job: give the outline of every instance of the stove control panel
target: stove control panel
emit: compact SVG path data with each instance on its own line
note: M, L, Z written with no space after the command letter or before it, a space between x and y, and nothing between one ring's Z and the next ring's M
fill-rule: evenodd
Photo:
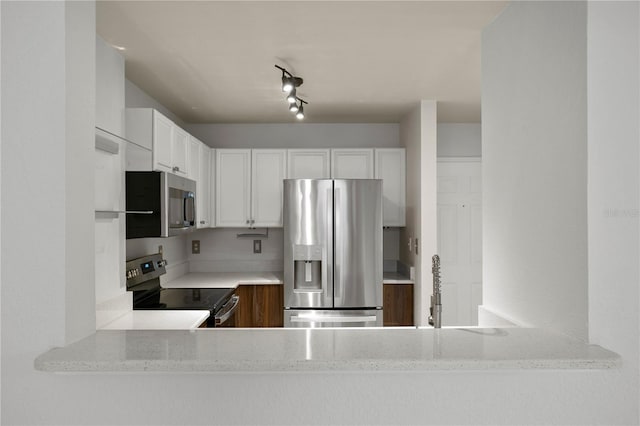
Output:
M127 288L131 287L158 277L166 273L165 267L168 262L162 258L162 254L158 253L126 261L125 273L127 282Z

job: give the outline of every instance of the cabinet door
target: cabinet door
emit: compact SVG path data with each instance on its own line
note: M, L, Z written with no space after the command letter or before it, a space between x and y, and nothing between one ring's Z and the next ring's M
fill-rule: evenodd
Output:
M339 179L374 179L374 153L373 149L331 149L331 177Z
M250 211L251 149L219 149L216 153L216 225L223 227L245 227L249 225Z
M283 299L283 285L279 284L257 284L255 285L239 285L235 293L240 296L240 300L239 305L235 313L235 327L283 327L284 304Z
M405 216L405 183L406 179L405 152L405 148L385 148L381 149L375 149L375 179L383 179L383 226L405 226L406 221Z
M198 175L196 196L197 198L197 228L206 228L211 226L210 211L211 178L210 171L210 148L202 143L199 143L198 148Z
M209 213L210 227L214 227L216 223L216 169L217 171L216 164L217 160L216 149L209 149L209 177L210 175L209 184Z
M252 213L251 218L253 226L268 227L282 227L283 187L283 181L286 177L286 150L274 149L256 149L252 151L252 183L251 187L252 193Z
M200 184L199 180L200 172L200 146L203 145L200 141L192 136L189 136L188 167L188 173L187 177L192 180L196 181L198 185ZM197 192L199 193L199 189Z
M190 138L188 133L182 129L174 125L174 130L172 144L172 169L177 175L188 176L188 155L190 144Z
M291 149L287 151L287 164L288 178L305 178L309 179L316 178L330 178L330 153L329 149L321 149L317 150L309 149Z
M172 172L172 145L174 125L172 121L156 111L153 111L153 162L154 170L167 171Z
M413 284L383 284L383 326L410 326L414 325L414 309Z

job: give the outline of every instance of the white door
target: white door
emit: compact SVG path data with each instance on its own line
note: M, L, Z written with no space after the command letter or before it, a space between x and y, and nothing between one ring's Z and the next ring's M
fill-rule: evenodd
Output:
M287 178L296 179L330 178L330 149L289 149L287 152Z
M331 177L337 179L374 179L374 166L373 149L331 149Z
M247 227L250 223L251 159L251 149L217 149L216 154L216 225L222 227Z
M375 179L383 179L383 226L403 227L406 223L405 210L406 186L406 156L404 148L385 148L381 149L375 149Z
M283 189L283 181L286 177L286 150L282 149L254 149L252 152L252 206L251 225L257 227L282 227Z
M438 159L437 188L438 251L441 261L442 293L442 326L469 326L478 324L477 310L482 301L482 252L481 183L481 163L479 159Z

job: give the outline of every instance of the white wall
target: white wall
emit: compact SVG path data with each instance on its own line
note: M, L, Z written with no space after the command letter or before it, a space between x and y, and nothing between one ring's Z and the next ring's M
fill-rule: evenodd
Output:
M640 169L639 165L640 117L640 7L638 2L606 3L594 2L589 5L588 16L588 160L589 286L589 340L620 353L624 357L627 373L619 385L619 393L639 404L638 388L639 324L640 242ZM612 32L611 23L615 23L617 29Z
M587 338L587 167L586 30L587 4L582 2L520 2L504 11L483 33L482 89L483 229L483 302L486 307L520 323L550 328L581 338Z
M293 124L189 124L184 128L194 136L209 146L217 148L315 148L366 147L370 148L383 147L399 147L399 125L395 123L382 124L376 123L357 124L351 123L332 123L324 124L308 123L297 123Z
M185 124L183 120L140 88L129 80L125 79L125 104L127 108L153 108L157 110L180 126L185 128Z
M481 157L482 153L481 144L481 127L480 123L439 123L437 126L437 157Z
M63 168L59 167L65 148L65 100L62 67L65 42L64 7L63 3L0 2L2 115L1 191L2 325L2 424L104 424L121 425L144 424L447 424L604 424L638 424L637 375L625 367L611 371L484 371L315 373L257 374L48 374L33 371L33 359L53 346L65 344L65 299L66 280L64 262L65 231L50 224L63 222L66 212ZM599 311L613 320L593 319L603 326L598 335L620 349L629 344L629 353L623 352L624 365L638 361L638 351L632 339L638 335L637 307L638 293L636 276L616 277L615 290L627 299L598 297ZM620 46L638 42L635 31L640 20L636 3L629 3L608 20L609 2L589 10L589 23L610 22L605 39L631 32ZM614 234L602 233L589 249L595 250L617 244L619 230ZM637 144L637 134L625 129L623 135L630 145ZM616 175L619 165L612 166L606 161L601 172ZM611 49L617 63L630 51ZM600 125L617 124L613 117L602 114ZM78 302L93 309L93 297L85 295ZM596 286L603 296L612 284L609 280ZM590 81L594 85L609 85L609 78ZM616 72L612 67L600 69L599 76ZM81 154L67 161L87 161ZM92 7L91 3L81 2L72 7ZM41 255L33 264L34 246ZM16 230L15 222L31 224ZM631 80L637 82L638 72L632 70ZM49 207L43 222L42 205ZM90 245L86 257L93 257ZM26 187L29 196L21 195ZM521 7L518 2L508 7Z
M95 126L119 136L124 137L125 78L124 71L125 68L124 59L115 48L108 44L100 37L96 35L96 121Z
M414 302L414 314L416 325L427 325L428 315L432 291L431 258L437 251L437 218L436 203L437 197L436 180L437 116L436 112L437 106L435 101L423 101L403 118L400 124L400 144L405 147L407 160L407 204L406 208L407 226L399 231L400 260L407 265L415 267ZM415 253L415 238L418 238L419 250ZM409 238L413 242L409 249Z

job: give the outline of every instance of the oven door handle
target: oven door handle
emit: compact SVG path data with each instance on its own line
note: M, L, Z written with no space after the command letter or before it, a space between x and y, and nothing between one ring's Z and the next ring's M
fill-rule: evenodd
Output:
M228 320L233 314L236 310L239 304L240 296L234 294L226 304L222 306L220 310L215 316L215 325L218 326L222 324Z

